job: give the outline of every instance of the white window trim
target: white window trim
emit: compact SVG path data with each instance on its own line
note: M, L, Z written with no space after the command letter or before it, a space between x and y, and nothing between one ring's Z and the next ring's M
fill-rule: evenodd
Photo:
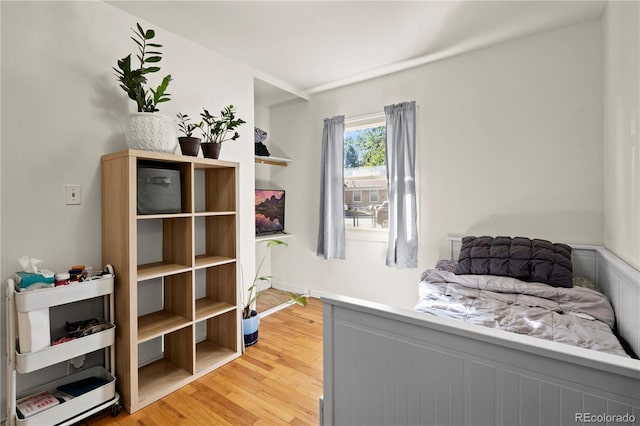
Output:
M380 190L378 189L374 189L376 190L369 190L369 202L371 203L375 202L379 203L380 201ZM376 200L373 200L371 195L373 194L376 194Z
M382 125L386 125L386 117L384 112L380 112L364 116L349 118L345 119L345 131L356 130L363 129L361 128L376 127Z
M353 190L352 193L352 201L355 203L362 203L362 190ZM356 198L356 194L359 194L358 198L357 196ZM356 199L357 198L359 199Z

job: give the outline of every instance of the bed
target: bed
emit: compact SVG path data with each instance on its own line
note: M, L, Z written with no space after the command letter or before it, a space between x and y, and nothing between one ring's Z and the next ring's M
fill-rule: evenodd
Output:
M321 400L321 425L513 425L640 424L640 361L629 357L566 344L422 313L340 296L324 296L323 301L324 340L323 359L323 396ZM597 284L609 298L614 309L616 330L634 352L640 354L640 273L603 247L593 246L572 246L571 257L574 275L584 277ZM462 240L453 238L449 242L451 259L458 259Z

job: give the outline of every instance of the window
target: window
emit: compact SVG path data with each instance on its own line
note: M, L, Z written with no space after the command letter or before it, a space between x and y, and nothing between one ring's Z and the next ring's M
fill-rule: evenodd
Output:
M347 120L345 125L344 181L345 197L345 228L350 229L377 229L386 228L388 224L387 192L385 146L385 117L383 113L370 116Z

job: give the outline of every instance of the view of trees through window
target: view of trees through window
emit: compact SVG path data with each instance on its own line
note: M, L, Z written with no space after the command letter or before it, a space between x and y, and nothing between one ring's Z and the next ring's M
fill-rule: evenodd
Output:
M385 126L379 126L362 129L347 131L345 134L345 168L372 167L385 165Z
M368 127L352 129L347 128L345 133L344 174L345 224L347 228L364 228L368 229L383 228L388 227L388 209L386 177L385 142L385 125L378 124Z

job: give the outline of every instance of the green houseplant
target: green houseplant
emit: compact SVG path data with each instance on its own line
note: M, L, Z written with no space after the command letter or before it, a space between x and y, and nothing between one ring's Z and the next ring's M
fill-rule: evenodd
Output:
M265 241L267 250L266 249L259 263L254 277L251 286L247 289L248 295L247 299L244 304L242 315L243 321L242 321L244 340L245 346L250 346L256 343L258 339L258 332L259 320L258 313L255 306L259 293L257 288L259 283L263 281L270 283L272 276L260 276L260 271L262 267L270 248L276 246L288 247L288 244L283 241L274 239ZM302 306L306 306L308 297L305 295L300 295L295 293L289 292L290 300Z
M204 156L208 158L218 158L222 142L230 140L236 141L240 136L236 129L241 125L246 123L242 118L236 118L233 104L223 108L220 113L220 117L213 116L205 107L200 115L202 120L199 126L203 135L202 148Z
M193 136L193 131L199 127L199 123L190 123L190 117L186 114L179 113L175 116L178 118L178 130L184 135L177 138L180 145L182 153L185 155L193 156L197 156L200 149L201 139Z
M160 84L156 89L145 89L145 85L148 84L147 77L148 74L160 71L160 67L156 65L146 66L149 64L158 64L162 58L162 53L158 50L152 51L148 48L160 49L162 45L156 43L150 42L155 36L155 31L151 29L145 31L138 22L137 25L137 30L131 29L135 37L130 37L138 47L138 53L139 67L135 69L131 69L131 54L117 61L118 68L114 68L117 78L120 83L120 87L128 94L129 98L136 102L138 112L156 112L160 110L156 107L160 103L170 101L170 94L165 92L171 80L171 75L166 75ZM153 96L148 93L150 91Z
M113 67L119 85L136 105L137 113L131 114L125 130L126 141L130 148L166 152L174 152L177 145L173 120L169 117L157 114L151 114L159 111L158 104L170 101L170 95L167 91L171 78L170 74L166 75L155 89L149 87L148 75L161 71L159 65L162 58L161 45L152 41L157 33L151 29L145 30L138 22L135 29L131 29L134 35L130 37L137 47L138 52L136 56L139 64L137 68L133 68L131 54L117 60L117 67Z

